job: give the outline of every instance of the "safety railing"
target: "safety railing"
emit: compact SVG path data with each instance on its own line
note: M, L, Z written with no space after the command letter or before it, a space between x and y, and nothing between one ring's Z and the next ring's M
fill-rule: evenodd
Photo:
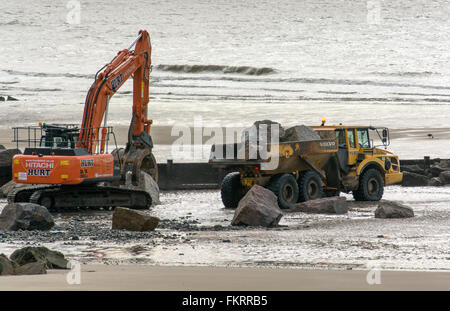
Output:
M117 142L113 127L95 127L79 129L76 124L44 124L46 123L35 126L29 126L13 127L13 138L12 142L16 143L16 148L18 149L22 147L35 148L64 149L73 149L80 143L94 154L109 152L110 138L112 137L115 147L117 148ZM81 130L85 133L84 137L88 137L88 139L81 142L78 141L79 135Z

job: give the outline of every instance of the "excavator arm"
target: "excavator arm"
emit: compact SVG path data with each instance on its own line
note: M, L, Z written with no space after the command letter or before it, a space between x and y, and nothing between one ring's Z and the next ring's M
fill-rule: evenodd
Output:
M118 52L117 56L108 64L103 67L96 75L95 80L90 89L86 97L82 123L80 132L77 143L77 148L85 148L90 153L105 153L106 129L108 115L108 107L110 99L129 78L133 76L133 92L132 121L130 127L130 133L127 148L132 144L143 144L152 149L152 142L149 134L152 121L147 119L147 108L149 100L149 75L151 63L151 46L149 34L146 30L141 30L138 37L129 48ZM135 44L135 50L131 49ZM101 122L104 121L103 128Z

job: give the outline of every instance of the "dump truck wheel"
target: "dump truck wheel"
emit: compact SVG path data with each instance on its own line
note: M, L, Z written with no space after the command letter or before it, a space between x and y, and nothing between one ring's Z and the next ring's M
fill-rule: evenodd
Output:
M267 187L270 190L276 195L278 200L278 204L281 209L287 209L298 201L299 189L296 180L294 176L290 174L281 174L276 176L272 178Z
M223 203L226 208L236 208L239 202L245 194L245 188L241 185L240 176L240 172L233 172L226 175L223 180L221 186L221 198Z
M311 171L307 171L301 175L298 182L299 192L299 202L303 202L316 199L323 197L324 193L323 190L322 181L319 175L315 172Z
M384 190L384 186L383 179L379 171L375 169L369 169L360 177L358 189L353 192L354 199L357 201L378 201L382 198Z

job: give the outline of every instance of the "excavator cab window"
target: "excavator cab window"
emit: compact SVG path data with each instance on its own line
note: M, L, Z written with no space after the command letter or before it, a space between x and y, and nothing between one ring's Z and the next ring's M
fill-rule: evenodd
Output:
M75 148L77 139L78 132L69 131L64 128L52 128L45 130L45 134L41 137L40 142L40 147L44 148L61 149L71 149Z

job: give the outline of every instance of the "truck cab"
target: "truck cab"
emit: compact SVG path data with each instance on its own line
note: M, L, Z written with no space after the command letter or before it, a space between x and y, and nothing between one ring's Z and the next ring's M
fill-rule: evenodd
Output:
M347 126L340 125L336 126L312 126L312 128L320 133L324 131L333 131L338 145L338 151L336 155L342 180L341 186L343 191L352 191L356 199L367 199L381 197L382 193L382 185L396 184L402 181L403 174L400 171L399 157L386 150L390 143L389 129L366 126ZM367 181L360 180L370 169L372 178L371 176ZM367 182L366 189L359 189L359 195L357 190L362 186L363 182ZM335 187L325 187L328 191L332 192Z

